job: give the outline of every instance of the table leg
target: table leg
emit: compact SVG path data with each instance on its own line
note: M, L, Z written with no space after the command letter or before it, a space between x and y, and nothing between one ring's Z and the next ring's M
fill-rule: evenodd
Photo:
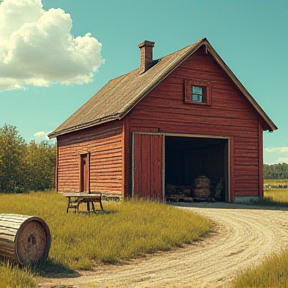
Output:
M94 202L92 201L91 203L92 209L94 213L96 212L95 209Z
M70 212L69 211L70 203L70 197L67 197L68 202L67 207L66 213Z
M79 207L81 202L80 197L78 197L77 202L77 213L79 213Z
M87 210L89 214L90 212L90 202L88 201L86 202L87 206Z
M101 197L99 203L102 211L104 211L102 203L102 200Z

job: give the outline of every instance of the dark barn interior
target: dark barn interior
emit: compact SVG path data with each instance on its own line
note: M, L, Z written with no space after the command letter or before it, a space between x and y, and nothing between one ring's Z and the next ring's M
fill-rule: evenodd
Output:
M228 163L228 139L185 137L166 136L165 139L165 193L167 201L227 201Z

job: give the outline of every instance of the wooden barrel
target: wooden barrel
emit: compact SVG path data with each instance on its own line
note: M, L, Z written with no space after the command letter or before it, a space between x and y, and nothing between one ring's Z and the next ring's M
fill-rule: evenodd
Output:
M199 177L195 179L195 186L198 187L210 187L210 181L208 177L204 176L199 176Z
M195 187L193 191L194 193L194 197L199 198L209 198L211 194L210 189L210 181L208 177L204 176L199 176L199 177L195 179Z
M40 218L32 216L13 214L0 214L0 255L10 260L15 261L20 264L27 264L36 263L47 258L51 243L51 234L48 225Z

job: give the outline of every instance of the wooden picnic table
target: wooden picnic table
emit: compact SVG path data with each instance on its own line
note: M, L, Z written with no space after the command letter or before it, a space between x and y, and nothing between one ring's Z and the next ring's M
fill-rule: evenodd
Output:
M71 208L75 209L75 212L79 213L79 208L80 204L85 203L87 204L87 212L91 212L90 205L91 203L92 212L96 212L95 208L94 203L97 202L99 203L101 210L99 211L104 211L104 209L102 203L102 197L105 195L101 192L97 193L90 193L82 192L74 193L76 192L72 193L63 193L64 196L68 198L68 203L66 212L68 213Z

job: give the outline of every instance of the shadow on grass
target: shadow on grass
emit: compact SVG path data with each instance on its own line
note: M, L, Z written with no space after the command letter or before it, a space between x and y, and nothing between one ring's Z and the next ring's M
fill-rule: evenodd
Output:
M69 213L73 213L77 215L77 214L80 215L90 216L94 216L97 215L95 216L101 215L112 214L119 213L119 211L117 210L97 210L93 211L93 210L91 211L81 210L77 212L75 211Z
M31 269L33 273L42 277L51 278L75 278L80 277L80 274L76 271L65 266L60 263L56 263L52 260L48 258L44 261L40 263L31 266Z
M53 260L49 259L49 258L41 262L37 263L31 263L28 265L23 265L10 260L5 258L0 255L0 266L5 266L9 268L10 269L17 269L28 272L29 274L33 274L35 276L39 276L49 278L76 278L81 276L78 272L63 265L62 264L53 262Z

